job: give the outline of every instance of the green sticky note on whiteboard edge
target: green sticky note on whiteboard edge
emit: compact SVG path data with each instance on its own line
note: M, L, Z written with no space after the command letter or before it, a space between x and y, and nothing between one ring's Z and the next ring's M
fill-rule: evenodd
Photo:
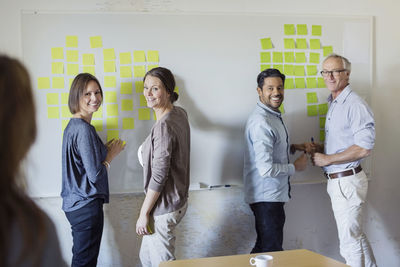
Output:
M287 35L294 35L295 33L295 28L294 24L284 24L284 34Z
M285 89L294 89L294 82L293 78L286 78L285 81L284 85Z
M317 116L318 114L318 106L316 105L308 105L307 108L307 115L310 116Z
M267 63L271 62L271 53L269 52L260 52L260 62L263 63Z
M307 25L305 24L297 24L297 34L300 35L307 35Z
M324 128L325 127L326 117L320 117L319 120L319 126L320 128Z
M320 25L312 25L312 35L315 36L321 36L322 34L322 26Z
M325 57L332 53L333 53L333 47L331 46L323 46L323 56Z
M317 94L314 92L311 92L307 93L307 103L310 104L314 103L318 103Z
M299 89L301 89L306 88L305 83L305 82L304 78L295 78L295 87Z
M319 115L326 115L328 110L328 104L326 103L322 103L324 104L319 104L318 107L318 111Z
M272 43L271 38L263 38L261 39L260 40L262 49L266 50L268 49L272 49L273 47Z

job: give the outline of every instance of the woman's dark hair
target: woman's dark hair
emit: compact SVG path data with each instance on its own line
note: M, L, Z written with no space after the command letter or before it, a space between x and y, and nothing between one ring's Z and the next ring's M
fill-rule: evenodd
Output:
M257 77L257 83L259 88L262 89L264 84L264 80L265 78L274 77L278 77L282 79L283 84L284 86L285 79L285 75L281 73L278 69L268 68L270 69L266 69L260 73Z
M156 67L147 72L143 79L143 81L145 80L147 76L150 76L159 78L163 84L166 90L170 95L170 99L171 103L173 103L178 99L179 95L175 92L174 93L175 85L176 85L174 77L172 73L169 69L162 67Z
M68 105L71 113L74 114L78 112L79 112L79 104L80 98L83 94L87 86L90 81L95 81L99 87L102 98L103 98L103 92L100 84L96 77L91 74L87 73L79 73L74 79L71 85L69 96Z

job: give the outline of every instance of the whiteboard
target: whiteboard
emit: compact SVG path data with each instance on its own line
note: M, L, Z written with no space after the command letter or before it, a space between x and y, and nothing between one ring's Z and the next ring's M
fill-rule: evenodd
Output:
M79 71L83 71L82 54L91 52L95 58L95 73L102 85L104 76L116 76L116 88L103 88L104 92L116 92L119 112L117 117L119 136L128 143L125 151L113 161L109 176L111 193L138 192L143 190L142 170L137 159L137 149L147 136L154 122L152 110L150 120L139 120L140 98L141 93L135 91L134 81L141 81L140 77L120 78L120 52L149 51L159 51L159 63L140 63L132 62L129 66L159 64L172 70L176 78L180 96L176 104L187 110L192 131L191 154L191 184L202 182L210 185L223 184L242 184L244 133L245 122L257 102L256 78L261 68L260 52L293 52L304 52L308 63L271 63L271 65L305 65L316 65L319 73L323 54L322 46L332 46L334 52L345 55L352 63L351 86L369 103L372 84L372 36L372 17L358 16L310 16L255 14L157 14L135 13L55 13L25 11L22 15L22 43L23 57L32 75L38 112L39 136L30 155L28 165L28 180L32 196L58 196L61 189L61 161L62 125L68 118L48 118L48 107L62 108L61 94L69 91L68 84L73 75L67 75L65 68L68 63L65 58L66 50L77 50L79 54ZM307 93L313 92L317 93L318 105L325 103L329 91L324 88L299 88L285 90L284 113L283 117L289 130L291 143L309 141L311 137L318 141L320 134L319 116L307 116ZM324 179L320 168L310 167L306 171L295 174L290 180L295 183L320 181ZM65 77L65 89L38 89L38 79L42 77ZM103 65L103 49L113 48L115 52L115 73L105 73ZM309 46L305 49L284 48L284 38L294 39L305 38ZM109 118L104 108L101 120L103 128L98 134L105 141L108 133L107 124ZM51 50L56 47L63 47L64 60L52 60ZM120 90L122 81L133 83L133 94L122 94ZM52 62L64 62L64 74L52 74ZM66 36L78 36L78 48L66 47ZM121 110L122 99L133 99L133 108L130 112ZM122 129L123 117L134 118L134 129ZM59 104L51 105L47 102L48 93L59 93ZM101 36L102 48L91 48L90 39L94 36ZM262 38L271 38L273 49L262 49L260 43ZM320 53L318 65L309 63L310 53ZM306 24L307 35L297 35L297 24ZM319 39L321 49L310 49L310 39ZM295 26L295 35L285 34L285 24ZM321 36L312 36L312 25L321 26ZM319 78L319 74L299 76L287 75L288 78ZM369 172L371 163L364 167Z

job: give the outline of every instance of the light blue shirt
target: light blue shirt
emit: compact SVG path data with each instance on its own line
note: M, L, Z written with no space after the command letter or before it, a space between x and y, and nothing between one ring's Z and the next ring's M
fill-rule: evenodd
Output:
M331 95L327 98L330 105L326 118L325 129L325 154L334 154L342 152L351 146L356 145L369 150L373 148L375 137L375 126L373 115L373 113L365 101L356 94L348 85L339 95L334 101ZM342 171L346 169L358 167L362 159L356 161L340 164L330 165L323 168L327 173Z
M294 165L289 163L289 138L287 130L280 113L269 108L261 102L259 100L255 109L247 120L245 131L245 141L244 168L243 172L245 191L245 199L247 203L266 202L287 202L289 199L289 176L294 174L295 170Z

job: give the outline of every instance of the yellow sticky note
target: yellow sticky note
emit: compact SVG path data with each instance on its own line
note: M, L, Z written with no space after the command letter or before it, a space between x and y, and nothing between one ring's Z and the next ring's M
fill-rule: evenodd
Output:
M317 94L314 92L310 92L308 93L307 94L307 104L318 103L318 101Z
M59 103L59 94L57 93L47 93L46 95L47 101L47 105L58 105Z
M124 127L122 127L124 130L129 129L134 129L134 118L123 118L122 121L122 126Z
M138 111L138 116L139 120L150 120L150 109L148 108L139 108Z
M307 33L307 25L305 24L297 24L297 34L300 35L307 35L308 31Z
M309 59L310 63L312 63L319 64L320 60L320 54L318 53L310 53L310 61Z
M107 130L108 129L117 129L119 128L118 123L118 118L107 118L106 123Z
M130 52L121 52L119 55L120 60L120 64L122 65L126 64L130 64L132 63L131 54Z
M284 48L287 49L295 49L295 43L294 39L290 38L284 38Z
M133 109L133 100L131 99L122 99L121 102L121 110L124 111L132 111Z
M102 37L100 36L92 36L94 37L90 37L90 44L91 48L101 48L103 46L102 43Z
M283 56L282 52L273 52L273 62L276 63L282 63L283 61Z
M60 62L52 62L52 74L64 74L64 63Z
M323 56L325 57L332 53L333 53L333 47L331 46L323 46Z
M143 81L135 81L135 92L138 93L143 93L144 87Z
M275 64L274 63L273 68L278 69L282 74L284 70L283 68L283 65L281 64Z
M308 105L307 108L307 115L310 116L316 116L318 115L317 108L319 106L315 105Z
M319 120L319 126L320 128L324 128L325 127L326 117L320 117Z
M271 66L270 64L261 64L260 69L260 71L263 71L272 67Z
M281 114L284 114L285 113L284 104L283 103L278 107L280 108L278 108Z
M145 53L146 52L139 50L141 51L135 51L133 52L133 56L134 62L146 62Z
M109 104L106 106L107 112L107 116L118 116L118 104Z
M324 130L320 130L320 140L321 142L325 141L325 131Z
M262 38L264 39L260 39L262 49L266 50L267 49L272 49L273 47L272 43L271 38Z
M63 105L62 107L61 105L61 114L62 118L68 118L72 117L72 115L70 111L68 106L67 105Z
M66 86L65 85L64 77L53 77L52 80L52 88L55 89L62 89Z
M115 63L115 61L113 60L109 60L111 61L104 61L104 72L116 72Z
M328 110L328 104L326 103L322 104L319 104L318 107L318 111L319 115L326 115Z
M83 53L82 58L83 65L95 65L95 59L94 54L84 54Z
M284 88L287 89L293 89L294 87L294 82L293 78L287 78L285 79Z
M59 107L47 107L47 116L49 119L53 119L60 118L59 109Z
M298 76L304 76L304 66L302 65L295 65L295 69L294 70L295 74L293 75Z
M68 104L69 94L70 93L61 93L61 104Z
M294 66L292 65L285 64L284 67L284 74L286 75L293 76L294 74Z
M300 89L302 88L306 88L305 83L305 82L304 78L295 78L295 87Z
M134 85L130 82L121 82L121 86L120 93L123 94L132 94L133 86Z
M325 83L323 78L319 77L318 76L317 81L318 88L325 88Z
M105 103L117 103L117 97L116 92L112 91L106 91L108 92L104 92L105 96Z
M52 60L60 59L64 59L64 57L63 48L61 47L53 47L55 48L51 48L51 56Z
M134 66L134 77L139 78L144 77L146 73L146 69L145 66Z
M62 131L64 131L67 126L69 122L69 119L64 119L61 121Z
M131 66L120 66L120 77L123 78L131 78L132 76L132 71Z
M260 55L260 62L264 63L271 62L271 53L269 52L261 52Z
M305 49L309 48L307 46L307 40L303 38L300 38L296 39L297 44L297 48L300 49Z
M296 52L295 55L296 63L306 63L306 57L304 52Z
M294 63L295 61L294 52L284 52L284 56L286 64L287 63Z
M108 87L115 88L116 86L116 77L114 76L104 76L104 87Z
M67 75L72 76L76 76L79 72L79 64L68 63L67 66Z
M107 142L113 139L118 139L119 137L119 131L117 130L108 130L107 133Z
M103 116L103 109L101 105L97 111L93 113L93 118L102 118Z
M322 29L321 25L312 25L312 35L315 36L321 36L322 32Z
M179 95L179 87L177 86L175 86L174 91L175 92Z
M114 48L105 48L107 49L103 49L103 60L115 60L115 53Z
M103 120L98 120L99 119L95 120L92 120L91 123L95 128L96 130L96 132L101 132L103 129Z
M307 75L309 76L313 76L317 75L317 66L315 65L307 65Z
M158 66L160 65L152 64L147 66L148 70L149 71L153 69L154 68L160 67Z
M67 50L66 52L66 56L67 62L79 62L79 55L78 50Z
M66 47L77 48L78 46L78 37L76 36L68 35L70 36L66 36Z
M307 88L317 88L317 79L312 77L307 77Z
M50 78L48 77L39 77L37 83L38 89L49 89L50 87Z
M83 73L88 73L93 75L94 77L95 75L95 66L83 66Z
M321 48L320 44L320 40L318 39L310 39L310 49L319 49Z
M284 27L284 34L287 35L294 35L295 33L295 28L294 24L285 24Z
M147 102L144 96L145 95L140 95L140 106L142 106L146 107L147 106Z
M148 62L159 62L159 53L158 51L150 50L148 51L147 52L147 58Z

